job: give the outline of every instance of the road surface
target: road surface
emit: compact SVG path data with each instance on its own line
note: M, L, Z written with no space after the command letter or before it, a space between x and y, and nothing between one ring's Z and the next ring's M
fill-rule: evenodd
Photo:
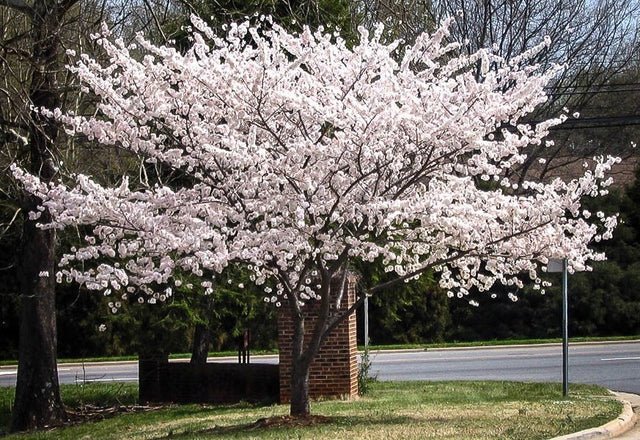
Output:
M471 348L455 349L435 349L398 352L372 352L370 356L372 363L371 372L380 380L496 380L540 382L562 382L562 350L560 344L543 345ZM617 343L570 344L569 361L569 383L587 383L601 385L613 390L640 394L640 341ZM59 364L59 375L61 383L77 383L97 381L137 381L137 362L105 362L85 364ZM0 386L15 385L16 367L0 367ZM277 363L277 356L254 356L251 362ZM236 358L217 358L212 361L236 362Z
M414 353L386 353L372 354L372 373L377 374L378 380L497 380L539 382L562 382L562 349L560 344L547 345L496 347L490 347L475 349L460 349L432 350ZM569 382L596 384L601 385L613 390L640 394L640 341L622 343L572 344L569 350Z

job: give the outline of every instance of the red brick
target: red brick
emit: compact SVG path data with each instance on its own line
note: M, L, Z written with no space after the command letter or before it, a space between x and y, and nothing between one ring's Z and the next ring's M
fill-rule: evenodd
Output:
M357 371L356 316L353 314L337 326L326 339L323 346L310 367L309 388L310 398L352 398L358 394ZM283 404L290 400L290 375L291 371L293 323L287 308L279 308L278 325L278 335L280 358L280 399ZM355 301L355 277L350 275L346 284L347 293L343 297L341 308L346 311ZM313 329L319 306L318 302L309 302L305 307L305 329ZM337 290L340 281L336 280L331 286ZM305 339L305 345L309 341L311 334L306 334Z

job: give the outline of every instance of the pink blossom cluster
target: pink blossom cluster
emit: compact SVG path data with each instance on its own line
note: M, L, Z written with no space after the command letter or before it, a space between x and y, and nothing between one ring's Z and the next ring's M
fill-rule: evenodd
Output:
M299 304L321 295L328 279L354 262L381 260L387 270L408 281L431 266L440 272L440 284L452 294L464 295L473 287L487 292L494 283L522 285L517 275L524 272L540 287L540 271L551 257L567 257L571 270L589 270L589 262L605 258L588 247L591 241L610 238L617 217L592 216L580 206L582 197L602 195L611 181L604 176L616 158L600 158L577 180L517 184L505 177L509 169L525 161L524 147L544 143L549 128L562 122L565 116L531 125L520 122L546 99L544 87L560 68L542 71L526 63L549 41L508 62L487 50L460 56L457 44L448 42L448 21L432 35L424 34L411 45L381 42L381 27L372 33L360 28L360 42L351 48L335 34L307 30L296 36L267 20L260 25L232 24L224 37L216 35L203 21L193 16L192 46L185 53L168 46L156 46L139 36L134 46L110 38L107 28L95 38L107 54L108 63L82 55L71 70L100 99L94 116L85 117L44 109L45 113L63 122L69 134L84 137L105 146L121 148L186 176L179 187L124 180L118 187L107 187L79 173L68 183L45 184L14 166L13 172L53 216L53 222L42 227L94 226L84 245L70 250L62 257L58 279L74 280L96 290L143 291L155 299L168 296L184 271L206 278L233 263L245 264L256 284L266 284L267 302L294 299Z

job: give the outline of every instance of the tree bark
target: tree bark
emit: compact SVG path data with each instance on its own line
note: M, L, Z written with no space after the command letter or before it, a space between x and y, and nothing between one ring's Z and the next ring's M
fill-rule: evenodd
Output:
M305 338L306 329L304 315L299 305L299 301L296 295L290 293L289 300L290 311L293 322L292 357L291 388L290 415L296 417L304 417L310 415L309 388L309 372L312 362L319 352L327 335L338 323L349 315L349 310L331 324L330 314L332 295L332 283L334 272L323 271L322 278L321 298L316 322L311 331L310 337ZM338 289L335 293L339 304L344 284L338 282L334 287ZM351 313L356 312L354 307Z
M45 223L50 219L46 209L38 220L29 219L29 213L36 210L41 201L30 195L24 195L21 202L24 219L21 247L18 253L18 274L21 291L21 315L19 349L19 361L15 401L12 413L11 432L57 426L67 419L60 396L57 367L57 342L55 288L55 255L56 235L55 230L44 230L37 227L38 222ZM34 109L60 107L61 99L57 79L59 67L60 32L66 12L77 0L35 0L29 11L33 36L32 55L32 72L29 88L30 103ZM29 121L30 171L47 183L55 178L56 170L53 161L57 145L58 125L54 122L32 110Z
M19 259L19 275L21 291L21 300L19 354L19 360L15 400L12 415L11 432L44 428L60 424L66 417L60 396L56 360L57 345L54 266L55 250L55 230L41 230L35 226L35 222L25 219L23 229L23 241Z
M300 359L294 359L292 363L291 392L290 411L290 415L296 417L303 417L310 414L309 391L309 364Z
M196 365L202 365L206 364L207 360L211 337L210 329L204 324L200 323L195 326L192 349L192 353L190 363Z
M309 391L309 375L310 361L318 353L309 353L308 348L304 351L305 321L299 308L296 310L292 310L292 315L294 327L292 346L291 398L290 403L290 416L303 417L310 414Z

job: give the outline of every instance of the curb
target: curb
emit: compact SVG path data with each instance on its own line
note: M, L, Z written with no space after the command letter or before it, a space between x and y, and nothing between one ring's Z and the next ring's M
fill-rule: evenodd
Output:
M616 393L612 391L612 392L623 405L623 410L617 418L599 427L587 429L574 433L552 438L551 440L589 440L613 438L622 434L632 428L634 424L634 414L631 402L623 399Z

